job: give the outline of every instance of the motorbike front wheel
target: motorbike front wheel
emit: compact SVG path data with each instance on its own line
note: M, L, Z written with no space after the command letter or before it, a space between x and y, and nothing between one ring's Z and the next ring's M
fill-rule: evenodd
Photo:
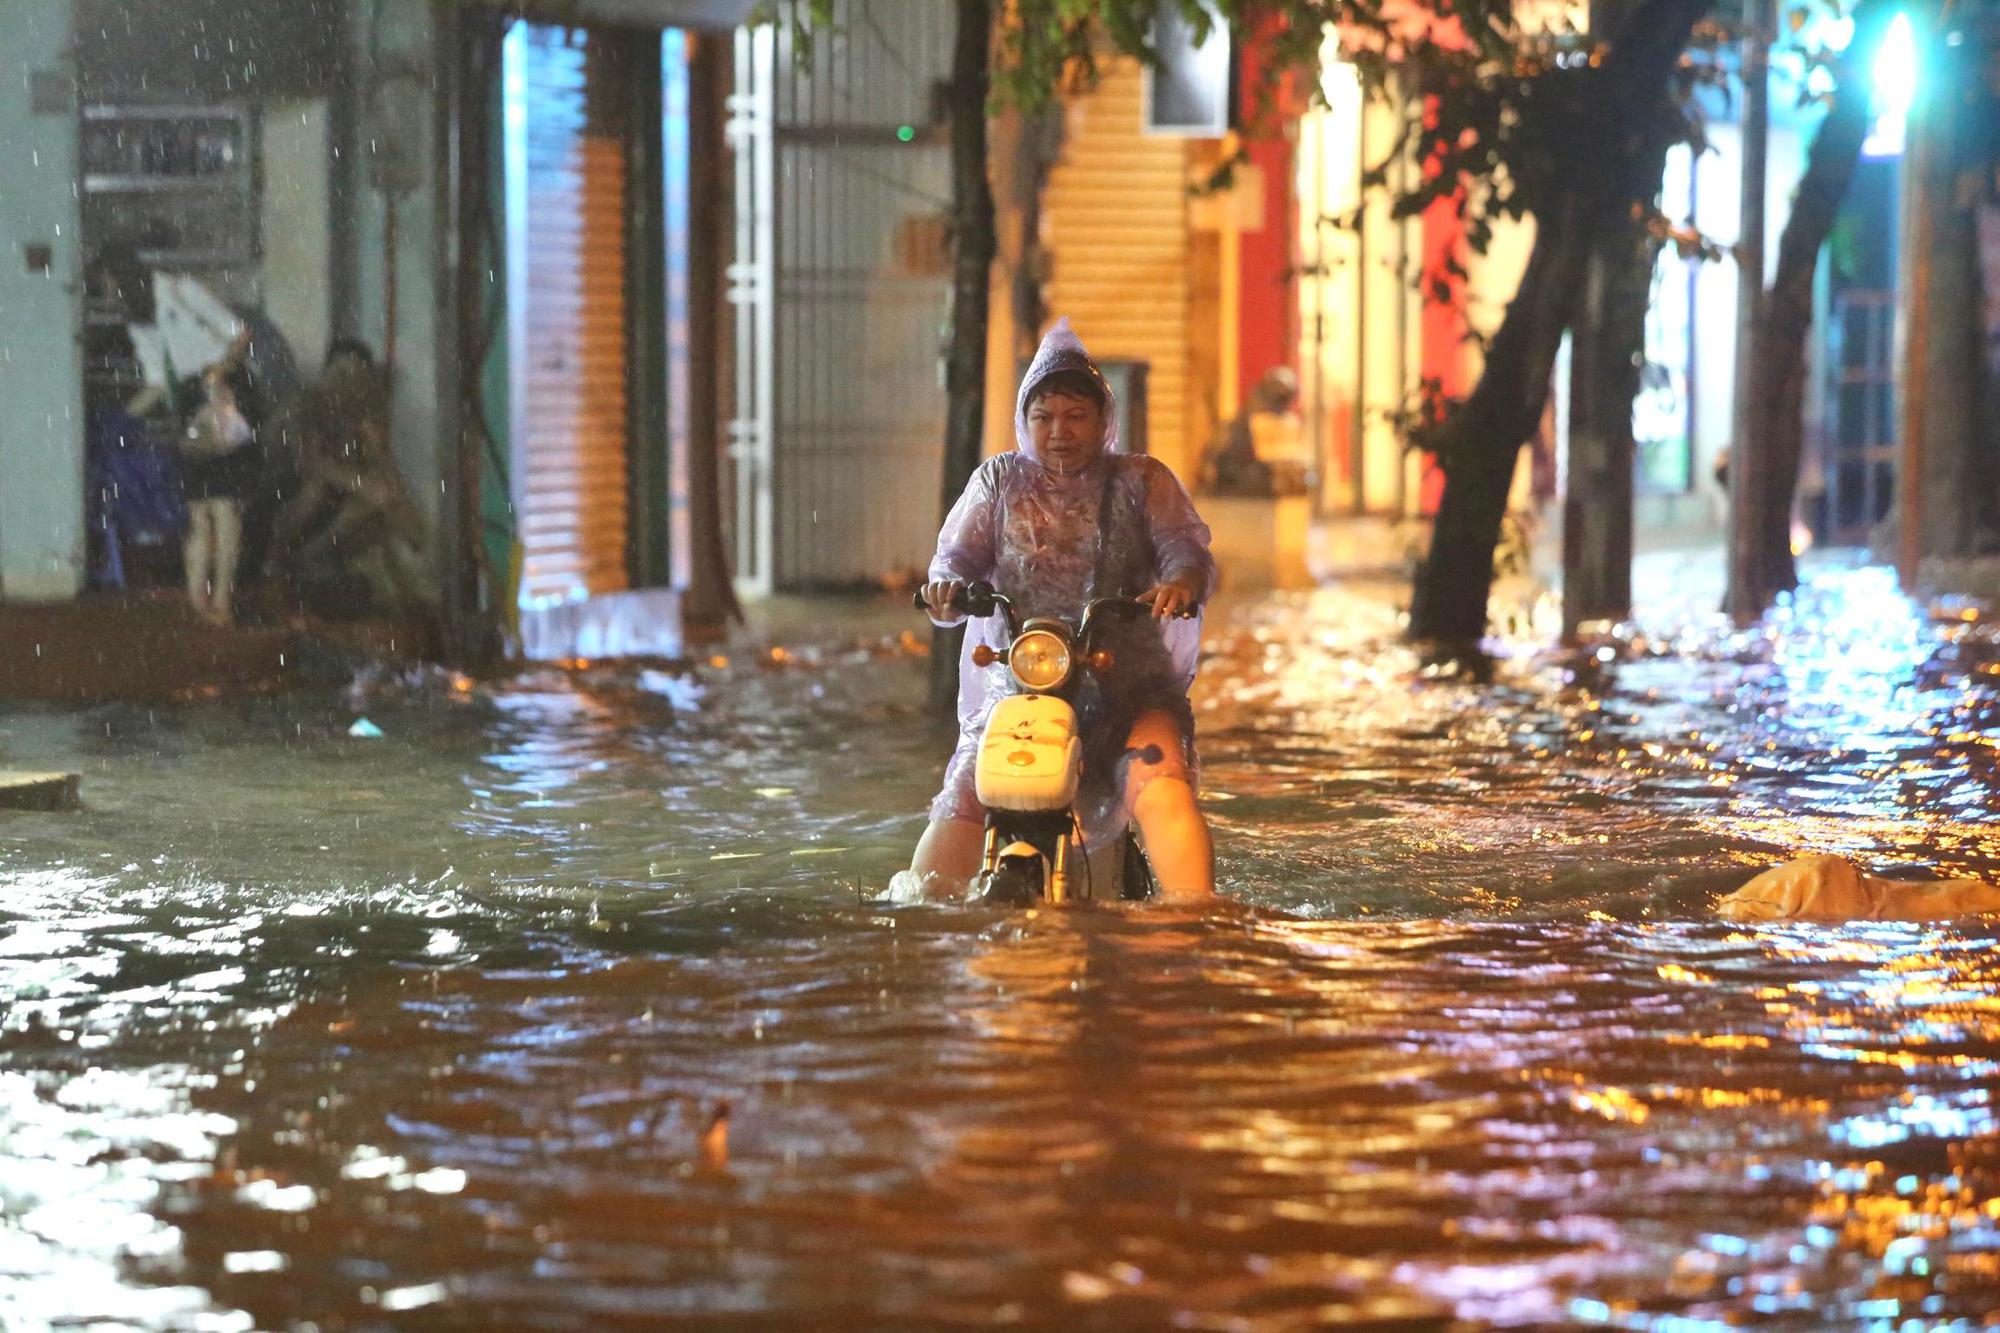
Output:
M985 903L1001 906L1019 907L1037 904L1044 896L1044 863L1041 857L1016 855L1001 858L995 870L985 876L980 898Z

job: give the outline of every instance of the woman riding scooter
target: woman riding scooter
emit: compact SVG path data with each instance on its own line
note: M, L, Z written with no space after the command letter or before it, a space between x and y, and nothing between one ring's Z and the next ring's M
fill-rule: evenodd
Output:
M1098 368L1063 319L1047 335L1020 388L1015 419L1017 450L993 457L977 471L944 524L923 597L936 624L957 623L965 584L992 582L1025 616L1077 617L1093 598L1136 595L1154 615L1112 628L1108 648L1119 668L1094 680L1077 701L1086 776L1076 804L1088 845L1104 846L1137 820L1164 899L1195 900L1213 895L1213 843L1195 798L1196 758L1188 697L1199 647L1199 619L1169 619L1204 602L1216 583L1209 531L1174 475L1154 458L1118 453L1113 395ZM975 790L975 769L982 730L996 702L1013 690L1006 666L989 657L1007 643L997 616L968 630L960 674L960 738L910 869L925 884L961 888L981 867L984 815Z

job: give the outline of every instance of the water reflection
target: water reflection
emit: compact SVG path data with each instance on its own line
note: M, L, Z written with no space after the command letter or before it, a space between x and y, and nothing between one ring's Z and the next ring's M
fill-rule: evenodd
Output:
M35 1328L60 1311L135 1328L674 1324L723 1318L860 1327L1004 1323L1053 1328L1596 1325L1625 1328L1978 1323L1990 1306L2000 1245L2000 984L1991 925L1735 928L1711 921L1707 904L1758 865L1805 848L1968 874L2000 875L1991 828L1995 634L1977 615L1932 623L1867 570L1831 570L1766 634L1640 627L1602 660L1520 652L1485 689L1422 678L1379 601L1340 592L1250 607L1220 629L1199 712L1232 897L1209 912L1109 909L1019 915L876 904L933 783L940 740L913 717L921 662L895 637L752 655L665 678L598 668L528 677L488 700L418 681L363 697L0 717L11 761L84 768L87 811L1 823L0 1322ZM702 1143L726 1103L727 1159ZM345 734L360 706L384 737Z

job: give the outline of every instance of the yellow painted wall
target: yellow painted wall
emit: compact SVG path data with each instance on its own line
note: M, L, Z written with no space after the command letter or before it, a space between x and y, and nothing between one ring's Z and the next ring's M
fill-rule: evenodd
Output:
M1321 466L1321 513L1414 514L1425 464L1405 447L1389 416L1413 393L1424 370L1423 300L1411 277L1424 251L1424 223L1394 218L1386 193L1360 194L1361 169L1378 165L1397 136L1403 110L1384 98L1365 98L1353 67L1341 62L1330 37L1323 81L1328 105L1309 112L1300 122L1295 195L1299 211L1302 414L1317 439ZM1465 315L1472 326L1488 336L1497 328L1518 286L1533 241L1532 222L1500 220L1486 255L1466 254ZM1464 347L1467 384L1476 382L1482 357L1475 343ZM1332 223L1358 205L1362 211L1359 231ZM1415 168L1405 162L1390 169L1412 180Z
M1068 103L1064 151L1049 180L1043 211L1044 237L1054 258L1047 302L1051 317L1067 315L1088 349L1099 360L1141 359L1150 363L1149 422L1152 453L1188 481L1201 444L1190 428L1189 395L1190 250L1187 148L1183 140L1142 135L1142 77L1136 60L1106 61L1100 86Z

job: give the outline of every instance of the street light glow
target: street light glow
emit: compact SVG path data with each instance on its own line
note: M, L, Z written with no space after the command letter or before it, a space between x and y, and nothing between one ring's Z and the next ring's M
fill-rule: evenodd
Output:
M1872 73L1881 113L1900 117L1906 115L1913 103L1917 78L1917 55L1913 27L1906 13L1898 13L1892 19L1872 66Z
M1918 76L1918 57L1913 27L1906 13L1899 12L1892 19L1871 65L1871 76L1874 88L1876 119L1862 151L1869 156L1894 156L1904 151L1907 117L1914 101Z

